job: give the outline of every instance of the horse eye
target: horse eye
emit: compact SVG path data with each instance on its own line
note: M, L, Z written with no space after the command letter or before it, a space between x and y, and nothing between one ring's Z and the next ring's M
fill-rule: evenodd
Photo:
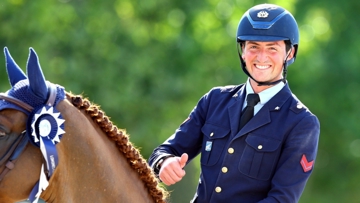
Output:
M5 135L7 134L3 131L0 131L0 138L7 136Z

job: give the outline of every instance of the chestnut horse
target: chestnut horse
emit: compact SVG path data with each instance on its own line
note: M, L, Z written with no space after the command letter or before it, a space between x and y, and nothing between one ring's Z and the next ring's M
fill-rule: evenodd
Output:
M0 202L15 202L28 199L35 203L39 198L52 203L74 203L87 202L112 203L117 202L126 203L165 202L168 194L159 184L153 172L139 152L131 143L125 131L116 127L99 107L80 95L74 95L66 91L59 85L55 85L45 80L35 51L31 47L27 65L27 76L18 66L5 47L6 64L8 76L12 88L4 93L0 93Z

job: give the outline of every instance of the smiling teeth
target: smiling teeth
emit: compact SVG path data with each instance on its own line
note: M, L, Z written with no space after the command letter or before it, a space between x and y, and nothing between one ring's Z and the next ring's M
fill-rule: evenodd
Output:
M265 69L270 67L268 66L263 66L257 65L255 66L259 69Z

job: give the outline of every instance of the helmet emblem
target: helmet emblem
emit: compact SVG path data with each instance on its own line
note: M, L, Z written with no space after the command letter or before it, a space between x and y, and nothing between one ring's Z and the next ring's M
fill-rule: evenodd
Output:
M257 17L260 18L267 18L269 14L269 13L265 11L261 11L257 13Z

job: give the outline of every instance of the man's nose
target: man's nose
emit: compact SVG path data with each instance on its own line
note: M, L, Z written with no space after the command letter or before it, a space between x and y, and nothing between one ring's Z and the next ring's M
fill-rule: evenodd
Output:
M260 50L257 55L257 60L262 63L263 62L267 62L268 58L268 56L265 50Z

